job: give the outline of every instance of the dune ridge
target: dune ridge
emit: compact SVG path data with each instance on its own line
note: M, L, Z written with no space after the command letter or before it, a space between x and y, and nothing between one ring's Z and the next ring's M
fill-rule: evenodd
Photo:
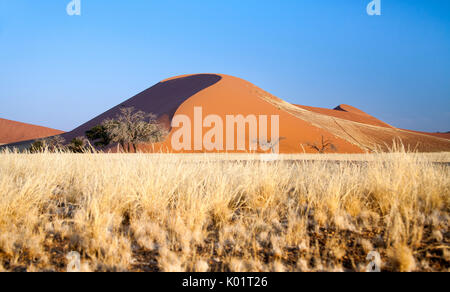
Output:
M115 118L122 107L133 107L137 110L155 114L161 122L170 128L170 122L175 112L182 103L197 93L214 84L220 80L220 76L212 74L199 74L195 75L189 75L181 76L177 78L164 80L118 105L62 136L66 141L70 141L74 138L84 135L86 131L110 118Z
M405 131L412 132L412 133L428 135L436 137L450 140L450 132L442 133L435 133L425 132L410 130L402 129Z

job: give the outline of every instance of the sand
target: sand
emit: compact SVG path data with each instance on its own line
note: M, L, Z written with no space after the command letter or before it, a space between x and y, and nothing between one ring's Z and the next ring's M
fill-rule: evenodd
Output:
M407 148L415 149L421 152L431 152L450 151L450 134L432 134L400 129L386 123L353 106L342 104L333 109L328 109L299 105L294 105L280 99L242 79L227 75L219 74L195 74L169 78L144 91L82 125L71 132L61 135L68 141L83 134L88 130L109 118L114 118L120 111L120 107L132 107L150 113L156 114L158 118L170 131L169 135L164 142L151 145L140 145L139 150L146 152L203 153L214 152L221 152L240 153L244 151L207 151L204 147L199 150L190 150L174 151L171 141L174 133L177 129L170 129L171 121L175 115L185 115L194 120L194 107L201 107L203 116L212 115L218 115L226 122L226 115L252 115L279 116L280 136L284 138L280 143L280 153L284 154L307 153L318 153L307 145L320 144L322 138L330 141L336 146L336 150L329 149L326 153L349 153L353 154L370 152L391 147L394 140L402 141ZM223 140L226 146L226 134L224 130ZM189 148L194 149L194 138ZM246 144L248 150L250 142L247 137ZM204 128L203 133L207 132L210 128ZM195 132L192 126L192 137Z
M62 135L66 141L70 141L74 138L84 135L86 131L102 123L105 119L114 118L120 113L120 108L133 107L138 110L157 115L160 120L169 126L173 116L182 103L199 92L212 85L218 82L222 77L212 74L202 74L189 76L182 78L176 78L172 80L163 81L142 92L113 108L78 127L72 131Z
M48 128L9 120L3 119L0 118L0 145L15 143L30 140L42 138L57 135L64 133L63 131Z
M335 110L292 105L272 95L244 80L234 77L220 74L221 80L214 85L193 96L181 105L175 114L184 114L193 118L193 108L200 105L203 109L203 115L214 114L221 116L241 114L245 116L249 114L262 115L280 115L280 136L287 138L281 142L280 152L285 154L298 153L313 153L317 151L307 147L308 143L319 143L322 137L332 141L337 149L336 153L358 153L375 151L379 148L385 149L392 146L394 140L401 140L407 148L414 149L423 152L450 151L450 141L426 134L412 132L399 129L381 121L360 110L348 105L340 105ZM170 137L165 142L157 145L156 150L164 149L171 152ZM140 149L146 151L153 151L154 147L145 146ZM203 150L199 152L209 152Z
M341 153L361 153L362 151L359 147L326 131L292 115L267 101L263 96L269 96L269 94L250 83L244 80L234 77L226 75L218 75L222 78L218 83L198 93L187 100L180 106L176 113L189 116L193 121L193 110L195 106L202 107L204 116L212 114L220 116L225 121L227 115L264 115L269 116L276 115L280 115L280 137L286 137L286 139L280 142L280 153L296 153L303 152L302 144L319 142L324 135L326 139L331 139L338 148ZM175 152L171 146L171 135L164 144L162 142L162 149L166 149L171 152ZM181 151L184 152L209 152L204 149L200 151ZM306 147L305 151L311 153L315 152ZM150 150L150 147L143 147L140 149ZM245 145L249 145L248 138ZM224 134L224 140L227 140ZM240 151L231 151L234 153ZM276 99L272 96L269 97Z
M403 130L406 131L418 134L423 134L432 136L440 138L449 139L450 141L450 132L444 133L434 133L424 132L409 130Z
M379 120L374 117L367 114L362 111L350 106L346 105L340 105L334 109L318 108L309 106L295 105L301 108L317 113L332 116L338 118L356 122L380 127L393 128L390 125Z

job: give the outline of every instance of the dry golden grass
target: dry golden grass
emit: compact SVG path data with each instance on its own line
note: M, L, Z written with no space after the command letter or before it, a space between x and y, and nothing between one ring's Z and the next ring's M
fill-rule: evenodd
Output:
M278 161L258 161L259 156L243 155L53 154L23 154L4 152L0 154L0 271L66 271L66 255L72 251L81 253L82 271L364 271L368 263L366 257L370 251L380 252L383 271L450 271L449 247L450 167L447 163L450 158L450 153L432 154L399 153L360 155L281 156Z

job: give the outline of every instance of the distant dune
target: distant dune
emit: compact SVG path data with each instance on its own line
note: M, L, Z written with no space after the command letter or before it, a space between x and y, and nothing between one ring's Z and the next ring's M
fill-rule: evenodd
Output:
M167 79L142 92L71 131L62 135L67 142L76 137L81 136L88 130L101 123L106 119L115 117L122 107L133 107L139 110L156 114L161 122L171 131L165 142L149 145L140 145L139 150L147 152L161 151L190 153L195 152L209 152L204 148L195 151L191 150L174 151L171 144L172 137L177 129L170 129L174 115L185 115L194 120L194 107L201 107L203 116L217 115L225 121L227 115L242 116L254 115L279 116L280 136L284 138L280 143L280 153L316 153L311 144L320 144L322 138L331 141L336 149L329 152L344 153L361 153L378 149L385 149L392 146L394 140L400 140L409 148L424 152L450 151L450 134L425 133L408 130L399 129L380 120L359 109L348 105L342 104L333 109L328 109L299 105L294 105L280 99L242 79L222 74L197 74L180 76ZM224 133L223 140L225 145L227 137ZM194 148L194 137L190 145ZM250 143L247 137L246 142L247 148ZM210 129L205 127L204 132ZM192 128L192 137L195 132ZM249 134L247 128L246 138ZM240 151L228 151L234 153ZM237 137L235 132L235 141Z
M0 145L5 144L15 143L19 142L47 137L57 135L64 133L65 132L49 128L13 121L0 118Z
M306 110L320 114L326 115L342 119L375 126L390 128L393 127L360 110L348 105L340 105L334 109L318 108L309 106L295 105Z
M450 132L442 133L436 133L422 132L409 130L405 130L407 131L415 133L429 135L440 138L449 139L450 139Z

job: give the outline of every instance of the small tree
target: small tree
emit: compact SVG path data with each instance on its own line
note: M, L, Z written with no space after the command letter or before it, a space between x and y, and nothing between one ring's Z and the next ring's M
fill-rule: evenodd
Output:
M74 138L68 146L67 145L68 150L74 153L84 153L90 150L91 146L88 140L84 137L76 137L78 138Z
M153 114L148 115L149 122L142 121L134 123L133 126L131 138L131 142L136 152L137 150L137 145L141 143L155 143L163 140L166 135L167 137L168 131L162 127L161 124L156 121L156 118Z
M106 127L103 125L97 125L90 130L86 131L86 137L91 141L93 141L94 145L94 146L103 148L104 147L108 146L111 142L111 140L108 134Z
M318 146L316 143L310 144L312 143L307 143L307 146L312 149L316 150L317 152L321 154L326 153L327 150L336 151L337 151L337 147L330 141L332 140L326 140L322 135L321 142Z
M161 141L167 134L167 132L157 120L155 114L148 114L142 111L137 111L132 107L128 108L120 108L120 114L114 119L105 120L99 129L99 133L103 135L102 131L104 130L108 138L106 140L110 143L118 143L124 151L131 152L131 147L133 147L135 152L137 149L137 145L141 143L153 143Z
M111 119L107 120L105 120L102 125L105 127L108 137L109 137L110 143L118 143L122 148L125 152L127 150L126 146L128 143L128 152L130 151L128 142L130 140L127 128L125 124L117 120Z

